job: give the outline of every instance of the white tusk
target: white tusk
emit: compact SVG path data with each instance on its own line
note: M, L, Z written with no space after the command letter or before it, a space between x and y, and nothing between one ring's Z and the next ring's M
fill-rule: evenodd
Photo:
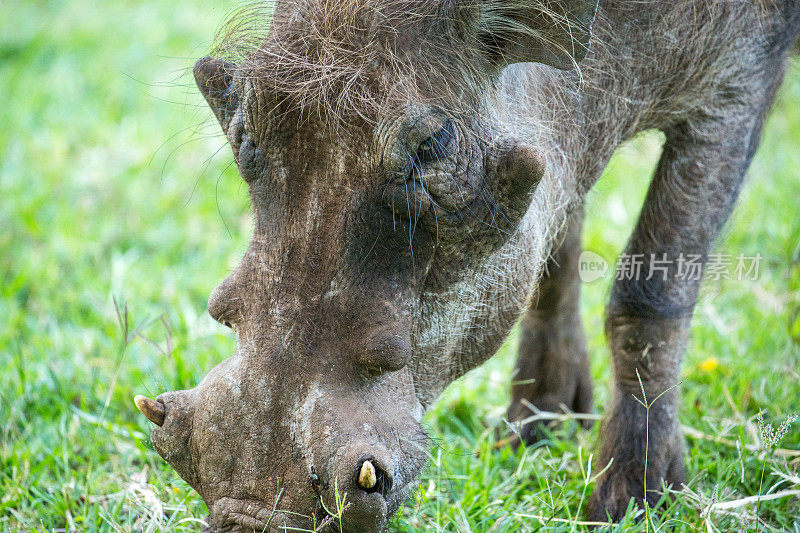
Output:
M362 464L358 479L358 486L363 489L368 490L373 488L377 484L377 480L375 468L369 460L367 460Z
M134 398L134 402L139 411L152 422L159 426L163 425L165 417L165 411L164 404L141 395L136 395Z

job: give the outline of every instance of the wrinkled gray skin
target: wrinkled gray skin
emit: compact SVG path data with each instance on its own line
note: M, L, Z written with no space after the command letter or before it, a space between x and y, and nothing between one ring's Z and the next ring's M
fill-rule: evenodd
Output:
M447 64L464 65L464 78L437 104L400 98L382 114L365 108L332 126L331 113L304 111L275 85L259 84L260 72L314 21L300 15L322 0L282 0L266 40L245 67L214 59L200 60L194 69L198 84L225 131L251 195L256 220L252 241L239 267L211 294L209 314L235 331L239 347L194 389L161 394L166 420L151 433L155 449L202 495L210 511L208 531L278 530L283 526L312 528L336 511L335 492L347 495L341 521L344 531L380 531L404 500L426 460L427 442L419 420L446 385L492 356L521 315L524 329L510 415L516 421L530 415L522 399L544 409L591 410L591 386L578 314L576 269L583 199L618 145L643 130L658 128L666 135L663 155L627 250L630 254L706 254L729 213L758 142L764 117L782 77L787 49L795 37L800 9L796 1L617 1L588 1L552 0L550 9L568 14L569 24L555 25L508 0L394 1L392 11L413 14L424 4L443 13L395 32L393 43L413 59L445 24L461 25L448 44L436 43ZM650 399L676 384L699 283L676 279L672 270L668 279L618 281L613 288L606 325L615 369L615 397L603 424L600 462L614 461L595 487L588 513L595 519L620 518L631 498L643 499L645 425L636 371ZM648 487L683 481L682 447L673 388L650 413ZM502 29L470 31L487 6L556 41L571 52ZM369 492L357 486L358 470L366 458L377 466L379 485ZM445 146L434 158L425 153L432 138ZM524 426L522 438L535 442L541 428ZM387 85L377 82L370 90L389 99Z

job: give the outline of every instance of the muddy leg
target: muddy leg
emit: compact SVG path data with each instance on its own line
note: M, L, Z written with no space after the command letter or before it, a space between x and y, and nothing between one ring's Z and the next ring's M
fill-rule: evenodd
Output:
M602 448L596 465L599 469L613 461L598 483L589 504L589 515L596 520L618 519L623 516L632 496L641 504L645 493L650 506L658 502L663 482L678 488L684 479L683 442L676 410L681 359L686 346L691 316L696 302L701 275L689 265L693 257L703 264L707 262L708 252L733 205L743 176L756 148L767 101L755 110L737 109L724 116L705 118L679 124L667 131L667 141L639 220L617 272L608 310L606 329L613 357L615 398L601 429ZM642 390L648 403L661 396L646 415Z
M534 414L529 405L544 411L560 412L566 410L587 413L592 409L592 386L584 334L579 312L580 281L578 275L578 263L581 247L582 213L578 213L569 222L561 245L547 264L547 271L540 284L538 296L523 317L516 372L512 384L512 402L508 412L509 421L521 421ZM520 437L530 444L543 438L542 423L527 423L521 428Z

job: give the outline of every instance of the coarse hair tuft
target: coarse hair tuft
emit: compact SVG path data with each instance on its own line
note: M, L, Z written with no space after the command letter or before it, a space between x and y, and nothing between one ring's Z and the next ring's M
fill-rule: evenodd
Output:
M234 77L242 83L245 95L253 91L276 106L281 105L337 120L356 114L371 120L411 103L434 103L447 107L455 102L469 101L486 82L480 68L485 59L465 31L475 31L462 21L469 15L451 1L435 2L416 0L364 0L349 2L334 0L301 0L290 3L266 1L248 3L233 12L217 34L212 54L235 65Z

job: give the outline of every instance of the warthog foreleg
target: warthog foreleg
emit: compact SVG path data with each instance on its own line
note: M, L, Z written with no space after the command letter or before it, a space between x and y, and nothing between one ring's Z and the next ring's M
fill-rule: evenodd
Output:
M682 356L686 347L691 317L697 298L702 275L688 268L689 257L697 258L703 266L709 262L709 252L720 229L731 211L745 173L757 146L765 112L773 97L775 85L760 88L745 101L738 100L724 107L717 101L714 108L665 129L666 143L638 222L626 250L625 261L640 267L618 269L607 314L606 331L613 357L615 396L601 429L602 446L597 468L609 466L599 481L589 505L589 515L600 520L623 517L632 496L641 504L645 495L650 506L656 504L662 492L662 483L678 488L684 479L683 444L677 413L678 389Z

